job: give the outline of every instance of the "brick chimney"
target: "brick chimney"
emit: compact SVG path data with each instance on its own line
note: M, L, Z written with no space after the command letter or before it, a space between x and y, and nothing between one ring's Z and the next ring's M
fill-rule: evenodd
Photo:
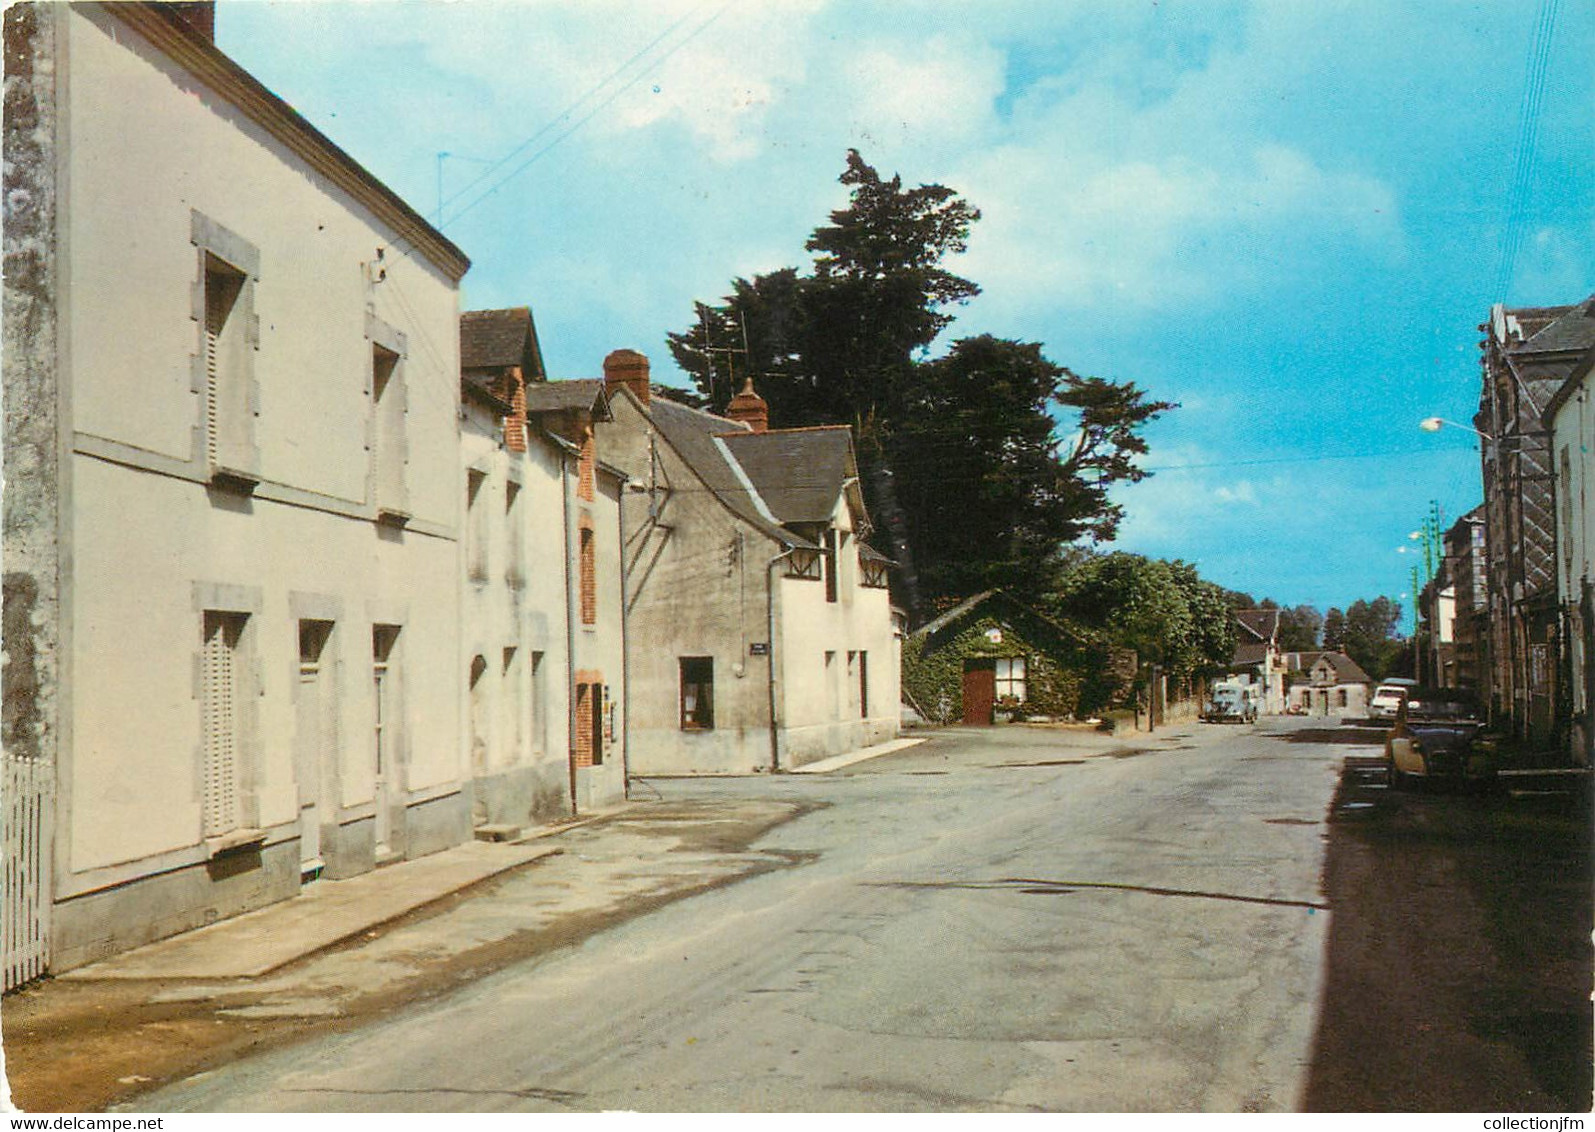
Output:
M163 5L182 24L190 31L208 42L214 43L215 0L204 0L204 2L170 2Z
M519 453L527 450L527 425L526 394L521 368L517 366L509 369L505 379L511 411L503 420L505 446L510 451Z
M612 352L604 359L603 368L606 391L613 393L618 386L628 387L645 407L650 401L649 361L646 356L634 350L620 349Z
M743 389L729 403L725 415L729 418L749 425L752 431L762 433L768 429L768 406L766 401L754 391L751 374L746 379Z

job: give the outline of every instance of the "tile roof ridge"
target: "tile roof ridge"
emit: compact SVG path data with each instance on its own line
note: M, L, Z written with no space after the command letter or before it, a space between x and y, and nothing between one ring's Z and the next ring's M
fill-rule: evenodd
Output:
M851 433L851 426L844 424L826 424L822 425L796 426L767 429L757 435L767 435L818 431L845 430Z
M656 404L665 404L676 410L687 412L714 422L723 423L731 427L731 433L736 434L752 431L745 424L719 415L704 409L682 403L666 396L661 396L654 400L646 407L650 410Z

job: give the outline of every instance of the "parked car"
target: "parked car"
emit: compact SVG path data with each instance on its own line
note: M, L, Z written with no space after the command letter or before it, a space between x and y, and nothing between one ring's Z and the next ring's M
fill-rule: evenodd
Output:
M1382 682L1377 686L1368 706L1368 716L1372 721L1391 722L1396 719L1397 710L1411 688L1415 685L1415 681L1403 679L1390 679Z
M1259 713L1260 690L1256 685L1222 682L1212 686L1199 719L1206 722L1255 722Z
M1476 700L1468 693L1442 689L1409 688L1398 706L1395 723L1385 741L1385 756L1391 787L1399 789L1414 781L1444 781L1459 785L1487 781L1495 776L1498 765L1495 740L1485 731Z
M1411 685L1406 692L1407 717L1409 724L1417 722L1481 722L1483 718L1476 696L1468 690L1432 688Z

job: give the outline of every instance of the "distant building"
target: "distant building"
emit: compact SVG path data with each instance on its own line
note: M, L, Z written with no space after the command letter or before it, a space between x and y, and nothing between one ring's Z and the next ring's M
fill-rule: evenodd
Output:
M1595 766L1595 612L1595 407L1592 403L1591 372L1595 362L1595 298L1591 298L1562 320L1560 341L1575 350L1581 342L1585 350L1560 389L1551 398L1544 415L1550 434L1550 455L1553 463L1557 509L1557 532L1555 558L1557 600L1564 645L1564 673L1568 699L1568 753L1574 765Z
M1444 534L1442 570L1453 592L1454 608L1451 679L1445 686L1477 691L1484 685L1488 673L1489 653L1488 597L1485 546L1485 507L1481 504L1457 520Z
M1456 687L1455 636L1456 590L1446 563L1442 560L1434 575L1420 590L1417 600L1419 623L1415 644L1416 662L1415 676L1422 684L1440 687Z
M1338 651L1311 651L1285 654L1284 661L1288 671L1302 674L1293 680L1287 694L1287 708L1309 715L1338 716L1361 718L1366 717L1371 677L1348 656Z
M1281 714L1286 708L1286 676L1289 670L1278 642L1280 610L1275 609L1252 608L1234 612L1237 641L1231 664L1233 671L1261 686L1261 710L1266 714Z

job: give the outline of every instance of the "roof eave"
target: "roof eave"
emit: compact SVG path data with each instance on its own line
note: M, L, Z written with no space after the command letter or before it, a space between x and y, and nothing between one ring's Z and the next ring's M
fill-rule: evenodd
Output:
M144 36L152 45L207 84L314 169L367 207L457 285L471 264L465 253L403 200L285 102L212 43L187 28L162 5L137 0L97 6Z

